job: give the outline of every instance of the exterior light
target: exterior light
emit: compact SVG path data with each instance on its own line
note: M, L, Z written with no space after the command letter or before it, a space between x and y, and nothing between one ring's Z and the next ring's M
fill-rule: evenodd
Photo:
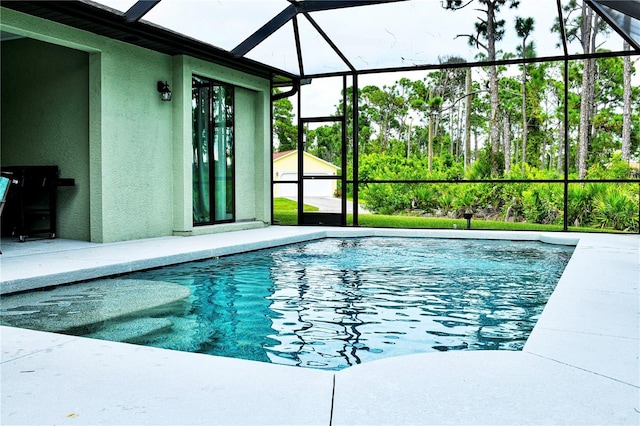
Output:
M471 221L473 214L471 211L466 211L463 213L463 217L466 219L467 223L467 229L471 229Z
M162 101L171 101L172 97L172 93L167 82L158 81L157 84L157 88L158 92L160 92Z

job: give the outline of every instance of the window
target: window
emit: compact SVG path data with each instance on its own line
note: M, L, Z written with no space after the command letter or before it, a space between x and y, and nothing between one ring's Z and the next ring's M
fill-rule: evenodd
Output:
M193 142L193 225L204 225L235 221L234 179L234 90L233 86L217 82L204 77L192 76Z

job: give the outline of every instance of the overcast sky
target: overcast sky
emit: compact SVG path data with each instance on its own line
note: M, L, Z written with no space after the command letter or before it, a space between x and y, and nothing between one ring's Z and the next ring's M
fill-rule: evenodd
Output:
M468 61L475 61L480 50L468 45L467 38L456 36L472 33L478 18L486 16L476 9L480 6L477 0L462 10L452 11L442 9L441 0L410 0L410 1L313 13L312 17L357 69L384 68L439 63L439 59L457 55ZM290 4L285 0L163 0L143 18L151 22L228 50L232 49ZM502 51L514 53L521 42L514 30L515 17L534 17L535 29L529 40L534 42L538 56L554 56L563 53L558 46L559 36L550 30L557 15L556 0L521 0L517 10L502 6L498 17L505 20L505 38L497 45ZM347 67L306 19L299 15L299 24L305 73L345 71ZM293 26L290 22L248 53L248 57L297 74L298 66L293 33ZM302 116L328 115L340 97L341 79L335 79L335 84L313 85L315 89L306 88L309 98ZM401 76L361 76L360 86L390 84ZM99 2L125 12L136 0L98 0ZM615 33L606 47L612 50L622 50L622 41ZM421 78L426 73L407 75L411 79ZM570 53L579 53L579 46L570 47Z
M438 62L438 57L460 56L469 61L474 61L479 49L468 47L466 38L457 35L473 33L477 17L484 15L475 9L477 1L456 12L443 9L440 0L412 0L408 1L311 13L312 17L357 69L395 67ZM290 4L285 0L162 0L143 19L204 41L230 51ZM549 32L557 13L556 0L522 0L518 9L501 8L500 18L505 19L506 34L499 47L506 51L514 51L519 42L513 29L514 16L534 16L536 27L530 39L535 41L539 56L546 56L561 53L556 47L558 36ZM348 70L346 66L307 20L301 14L298 20L306 74ZM252 58L288 71L298 73L298 67L293 34L293 25L289 22L248 54ZM123 11L132 5L134 0L99 0L100 2Z

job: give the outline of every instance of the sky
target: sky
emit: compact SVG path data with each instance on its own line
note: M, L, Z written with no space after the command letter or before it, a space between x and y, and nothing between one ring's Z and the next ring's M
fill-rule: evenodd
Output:
M311 17L324 31L357 69L385 68L438 62L438 58L455 55L472 62L478 50L468 46L466 38L455 36L472 32L478 16L483 14L475 9L477 1L456 12L443 9L440 0L412 0L408 1L311 13ZM233 48L290 4L285 0L161 0L143 19L228 50ZM515 16L534 16L536 21L536 28L531 38L535 40L541 56L559 53L556 36L548 32L557 13L556 0L521 0L520 7L516 10L504 6L501 14L510 28ZM307 20L301 14L298 20L306 74L313 74L347 70L348 68ZM297 74L298 66L293 33L293 25L289 22L246 55L251 58ZM135 0L98 0L104 4L126 12ZM508 29L503 44L505 50L513 50L519 43L512 28Z
M472 33L478 18L484 16L477 1L458 11L443 10L440 0L412 0L402 2L311 13L311 17L326 33L341 51L357 69L364 69L409 66L417 64L438 64L441 58L457 56L471 62L481 50L468 45L466 37L459 35ZM285 0L163 0L143 18L151 22L227 50L232 49L290 4ZM557 15L556 0L521 0L517 10L504 5L498 17L505 20L505 36L498 44L498 49L515 53L521 41L515 33L514 24L516 16L535 18L535 28L528 41L534 41L538 57L560 55L559 36L550 30ZM306 19L300 15L298 19L304 66L306 74L346 71L347 67ZM298 66L293 33L293 26L290 22L248 53L246 57L298 74ZM303 116L318 116L329 115L340 98L341 77L304 88ZM360 76L359 87L369 84L389 85L402 76L394 75ZM125 12L136 0L97 0L110 7ZM615 33L609 44L604 46L612 50L621 50L621 40ZM402 75L412 79L424 78L426 72ZM569 53L578 53L580 49L578 45L572 45Z

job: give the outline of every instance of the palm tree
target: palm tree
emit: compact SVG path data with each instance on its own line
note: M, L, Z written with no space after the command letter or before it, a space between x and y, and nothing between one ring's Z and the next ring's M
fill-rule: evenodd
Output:
M523 122L522 141L522 161L523 169L526 162L526 154L528 130L528 123L526 107L527 105L526 91L527 69L526 64L523 62L522 69L522 118ZM518 37L522 38L521 52L523 59L527 57L528 50L527 47L527 39L534 29L534 19L530 17L526 18L516 17L515 27ZM532 50L533 46L529 46L529 51Z
M479 18L479 22L475 23L475 34L458 35L463 37L467 37L470 45L474 45L483 48L487 53L487 59L490 63L496 60L496 42L501 40L504 35L504 20L498 20L496 16L502 6L508 3L510 8L515 8L519 6L519 0L478 0L479 3L485 6L485 9L477 9L486 14L486 18ZM494 62L489 67L490 116L490 137L491 149L493 153L497 153L499 149L500 123L498 121L499 102L498 87L498 70ZM455 10L465 7L471 3L471 0L463 5L461 0L448 0L444 6L445 8Z

